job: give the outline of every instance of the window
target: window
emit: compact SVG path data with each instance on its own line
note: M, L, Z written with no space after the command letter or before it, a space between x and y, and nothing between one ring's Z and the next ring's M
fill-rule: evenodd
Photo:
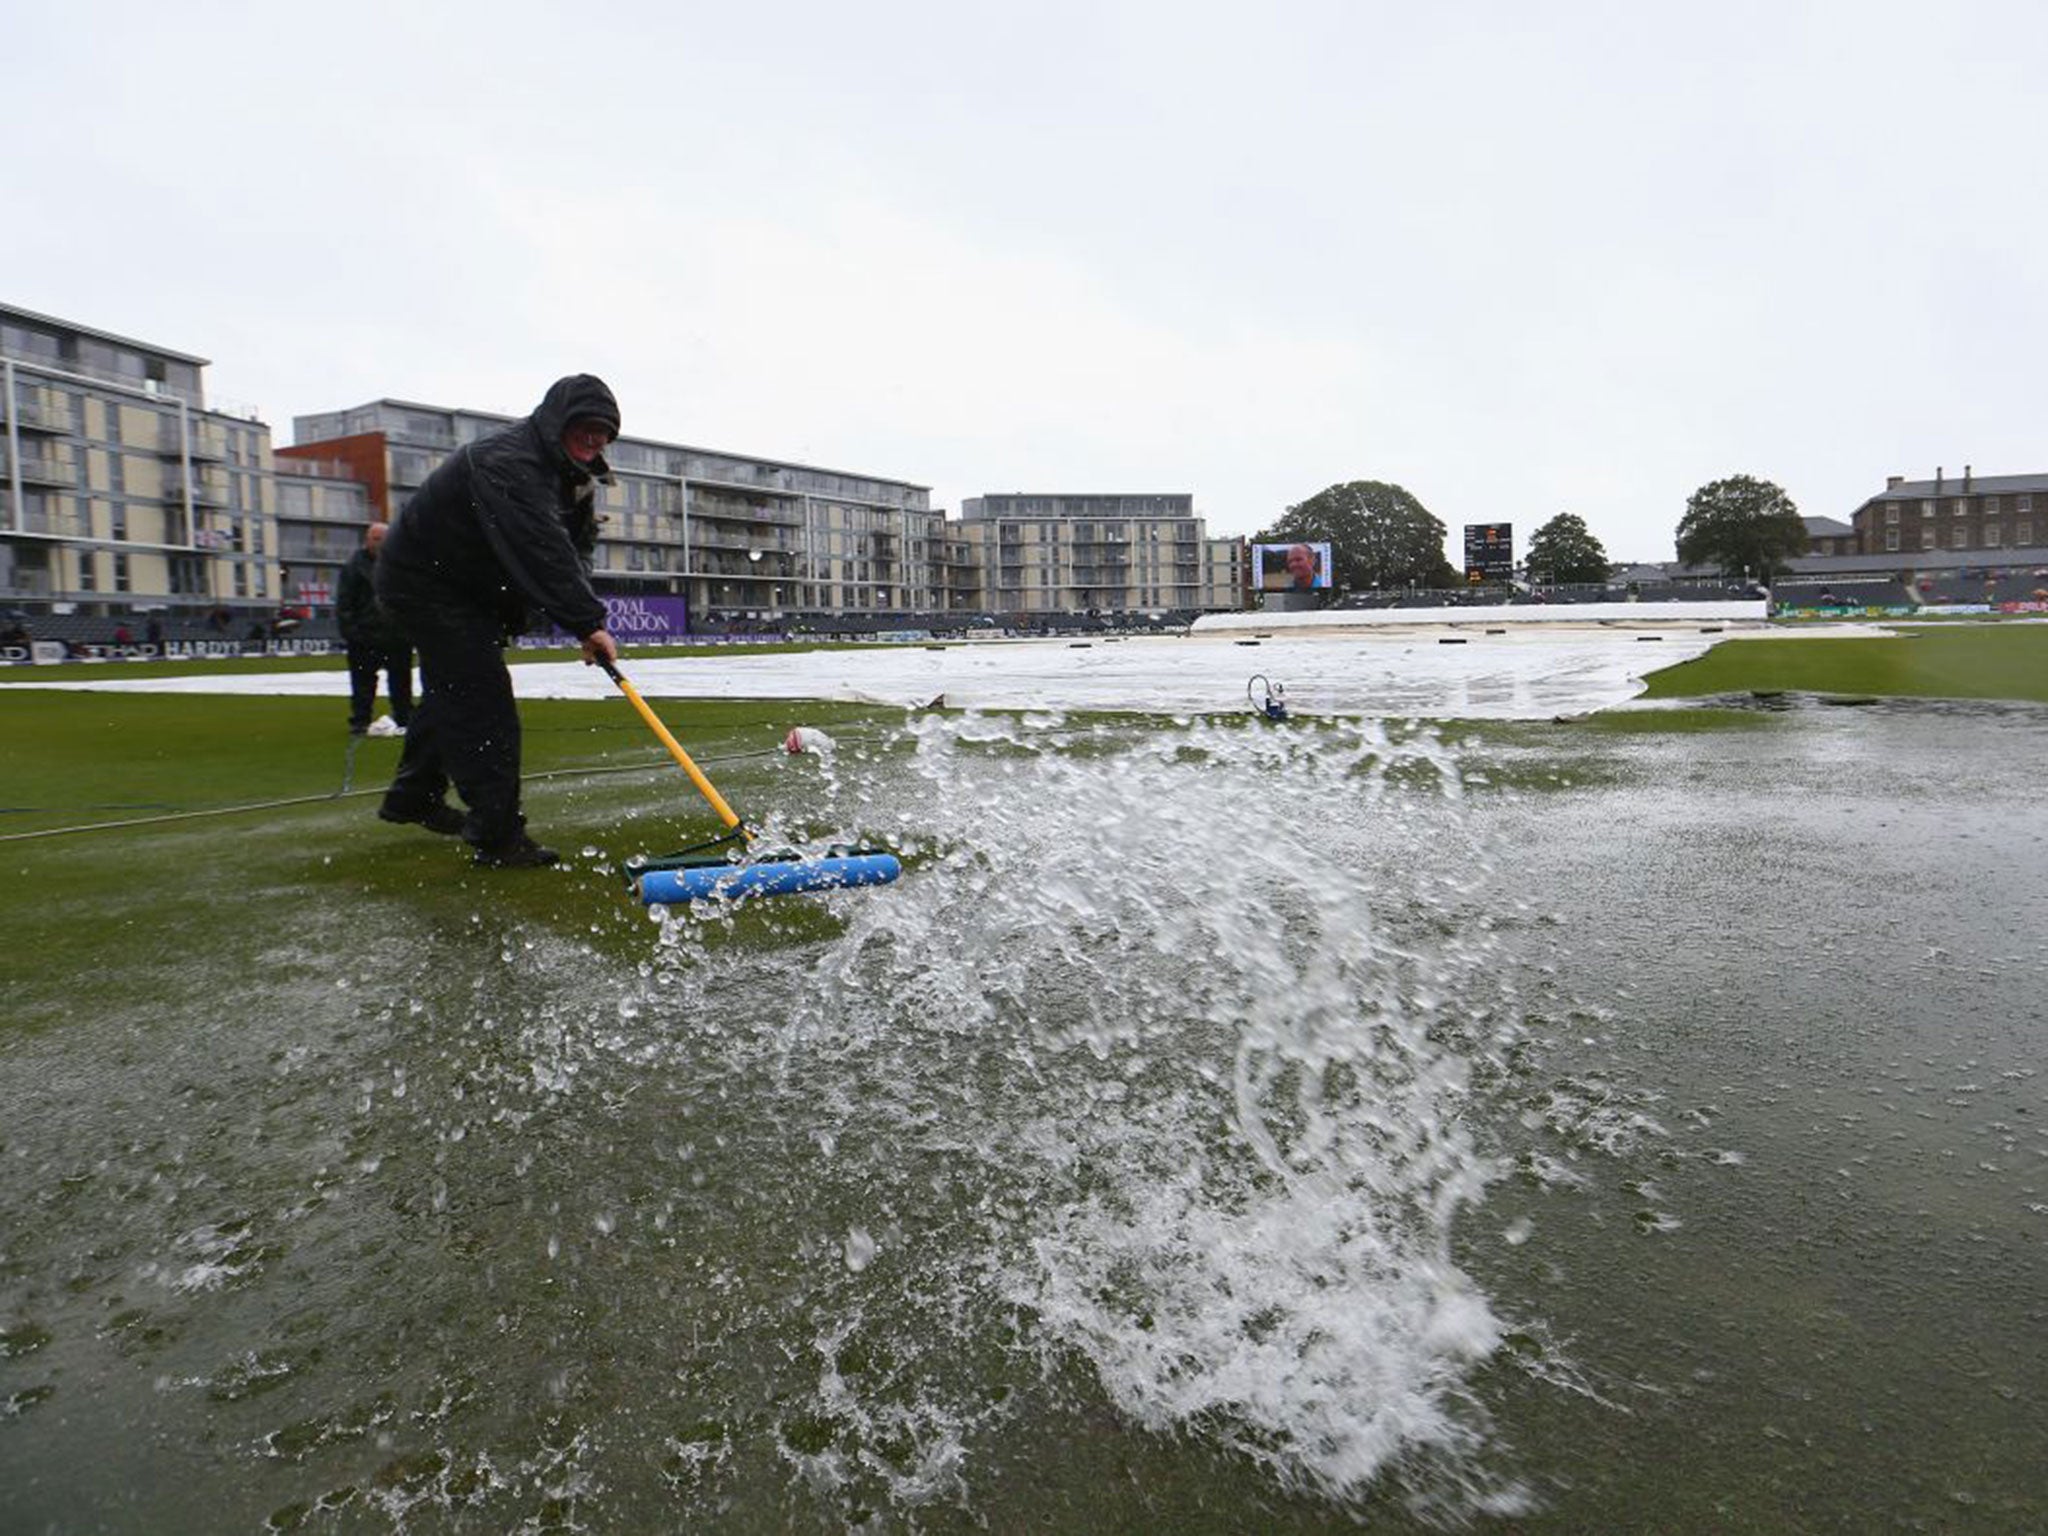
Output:
M1986 496L1983 501L1983 510L1986 515L1996 515L2000 510L2000 499L1995 496Z
M1984 525L1983 534L1983 547L1988 548L1996 548L2000 546L2001 540L2001 528L1997 522L1988 522Z
M1964 527L1955 527L1952 532L1951 548L1957 550L1968 549L1968 530Z
M1931 498L1922 503L1923 515L1930 518L1938 515L1938 503Z
M2033 529L2030 521L2022 520L2015 524L2015 544L2023 547L2031 544L2033 539Z
M1900 546L1900 538L1899 531L1895 528L1886 528L1885 533L1885 547L1887 551L1897 551Z
M1922 527L1921 532L1921 550L1931 551L1937 548L1937 537L1936 530L1931 527Z
M1953 504L1953 514L1957 517L1965 516L1967 511L1967 503L1963 498L1957 498Z
M1885 506L1885 522L1889 525L1897 525L1900 520L1900 508L1898 502L1888 502Z
M97 591L96 554L90 550L81 550L78 554L78 590L89 593Z
M115 553L112 558L114 591L127 594L131 589L131 584L129 557L124 553Z

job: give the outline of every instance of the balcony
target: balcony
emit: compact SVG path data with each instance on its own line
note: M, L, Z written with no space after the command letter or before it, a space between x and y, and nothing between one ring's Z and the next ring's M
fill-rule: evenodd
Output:
M280 563L296 568L314 565L343 565L349 561L360 546L360 540L342 537L324 538L320 536L325 530L312 529L304 531L312 536L298 536L299 530L280 530L277 554Z
M765 554L800 554L805 552L801 541L779 530L769 533L763 530L742 530L694 527L688 543L692 549L722 549L743 552L759 551Z
M764 526L784 528L802 528L806 521L800 508L781 511L764 507L739 506L731 503L708 502L693 496L689 509L689 520L693 523L716 523L739 526Z
M45 487L75 488L80 480L76 462L52 455L25 452L20 455L18 463L19 477L24 484ZM0 482L11 480L16 468L4 450L0 450Z
M52 391L30 388L18 390L11 412L15 425L21 430L66 435L75 431L75 422L69 399ZM4 399L0 399L0 420L9 416Z
M109 367L74 357L60 359L26 353L10 354L17 365L45 374L108 385L129 393L183 401L200 408L203 399L196 380L188 382L151 378L135 371ZM256 420L259 414L250 409L249 419Z
M343 460L313 460L280 456L275 459L273 470L279 476L289 478L309 478L335 480L352 480L356 478L353 466Z
M224 482L210 476L194 476L190 483L190 499L194 506L224 508L232 503ZM185 505L185 484L174 476L166 476L162 488L162 499L175 506Z
M228 455L225 434L222 429L200 421L188 421L187 430L181 432L177 417L165 417L160 421L157 451L159 457L172 459L188 457L194 461L225 461Z
M12 532L41 535L69 539L90 539L94 536L88 519L76 512L70 512L53 514L48 511L29 509L21 512L18 526Z

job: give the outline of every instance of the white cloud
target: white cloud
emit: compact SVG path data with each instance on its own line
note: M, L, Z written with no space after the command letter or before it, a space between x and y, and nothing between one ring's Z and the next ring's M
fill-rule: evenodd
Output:
M2048 13L2030 3L1725 5L1706 13L1585 3L1440 8L1292 0L1253 13L1215 3L1056 3L1003 12L886 0L870 7L657 5L370 5L348 21L256 5L100 3L11 21L16 152L0 168L0 297L214 358L217 393L259 403L273 422L386 394L519 411L566 368L604 371L647 434L930 482L942 504L992 488L1188 489L1222 529L1247 532L1335 479L1398 479L1450 524L1578 511L1616 555L1661 557L1696 485L1741 470L1780 480L1807 511L1845 515L1889 473L1973 462L1981 474L2039 468L2030 363L2048 306L2034 253L2048 234L2032 67L2048 41Z

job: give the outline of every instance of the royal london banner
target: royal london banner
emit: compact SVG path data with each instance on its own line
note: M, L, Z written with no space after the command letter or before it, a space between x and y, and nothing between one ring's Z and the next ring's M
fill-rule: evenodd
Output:
M619 641L640 644L687 637L689 633L687 599L681 596L605 596L603 600L607 615L606 628Z

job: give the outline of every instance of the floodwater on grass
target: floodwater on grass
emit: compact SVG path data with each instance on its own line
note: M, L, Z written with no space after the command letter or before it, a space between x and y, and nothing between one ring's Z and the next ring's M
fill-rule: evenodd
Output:
M367 915L309 905L178 1017L78 1016L0 1051L0 1528L172 1531L995 1529L2016 1530L2048 1518L2031 1428L2044 1406L2041 1240L2048 1231L2048 1113L2038 1069L2048 966L2047 829L2032 779L2048 735L2041 711L1797 710L1756 731L1624 739L1554 727L1466 746L1419 728L1316 721L1269 729L920 716L897 737L805 760L807 822L898 826L911 869L897 887L699 915L619 911L635 942L585 945L477 912L467 929L360 946Z

